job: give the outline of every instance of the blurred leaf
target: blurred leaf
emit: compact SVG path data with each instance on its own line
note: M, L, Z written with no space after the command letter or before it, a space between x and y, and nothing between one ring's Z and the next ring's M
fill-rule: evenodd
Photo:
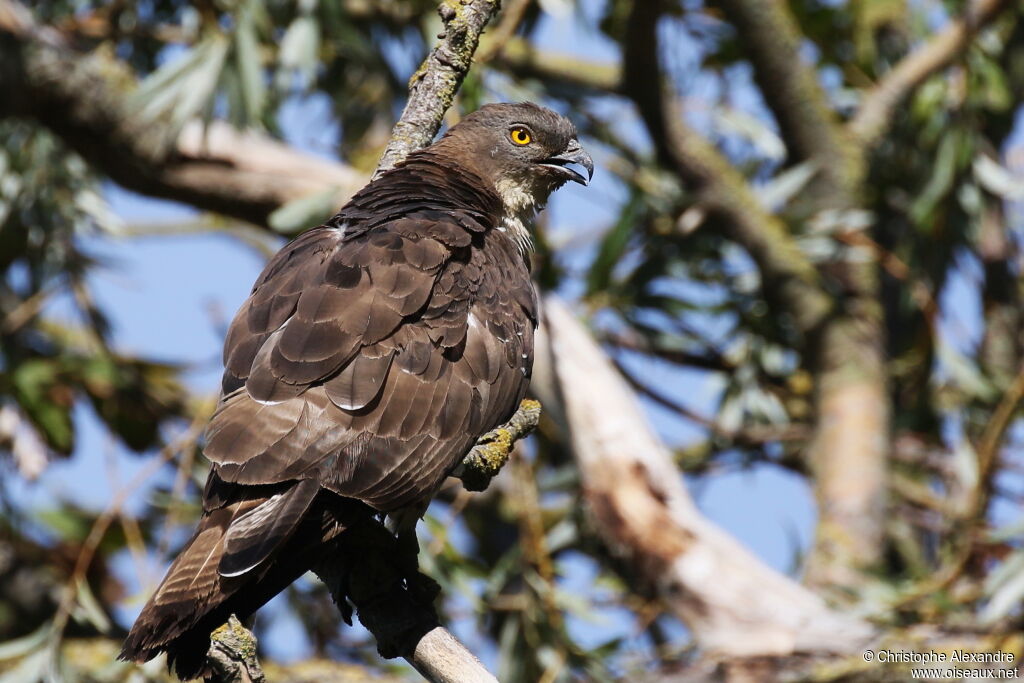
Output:
M910 211L911 215L916 223L925 224L936 205L951 187L954 179L956 166L957 142L956 136L952 132L942 137L929 181L921 193L915 200Z
M786 147L780 136L761 120L738 109L727 107L715 107L712 111L713 119L721 134L727 136L732 135L741 137L749 141L762 156L771 161L782 161L786 155Z
M995 161L987 155L979 154L973 162L973 172L979 183L988 191L1008 201L1017 201L1024 200L1024 177L1014 175L1006 168Z
M20 406L50 447L61 453L69 453L72 449L74 438L70 414L70 409L73 398L70 391L59 379L57 365L55 361L39 359L24 362L13 370L11 378L14 391Z
M234 56L240 78L244 117L239 117L242 126L251 126L259 121L266 100L262 60L252 11L250 7L251 3L247 3L242 11L234 38Z
M971 396L986 400L995 400L998 396L998 390L984 375L978 366L976 359L969 358L950 345L940 340L937 344L937 356L958 387Z
M76 600L73 615L76 619L88 623L101 633L109 633L112 626L109 619L94 595L87 581L80 579L76 585Z
M178 130L202 112L211 108L216 86L220 78L231 45L226 36L219 32L211 32L198 44L179 58L168 63L143 81L131 98L131 102L137 109L141 117L149 119L167 118L171 126Z
M591 294L607 289L611 283L612 275L615 268L620 262L634 232L640 211L640 198L635 195L623 208L617 221L603 237L598 253L591 265L587 277L587 293Z
M278 58L281 70L285 71L294 70L299 75L301 87L308 87L318 67L319 33L315 19L307 15L301 15L290 24L281 41Z
M1024 550L1018 550L1000 564L988 577L985 583L984 591L989 597L980 617L982 623L990 624L1010 614L1012 610L1019 608L1024 599Z
M291 201L272 212L268 219L269 225L276 231L287 234L293 233L310 226L319 224L323 222L336 212L338 191L335 187L320 192L296 199Z
M777 211L787 204L796 194L803 190L818 171L818 164L813 161L805 161L783 171L764 184L755 187L756 194L762 205L770 211Z
M53 629L52 621L48 621L34 631L22 637L0 643L0 661L13 659L24 656L42 647L51 636Z
M27 655L14 667L0 674L0 683L37 683L48 679L47 672L51 659L50 652L47 648L42 648Z

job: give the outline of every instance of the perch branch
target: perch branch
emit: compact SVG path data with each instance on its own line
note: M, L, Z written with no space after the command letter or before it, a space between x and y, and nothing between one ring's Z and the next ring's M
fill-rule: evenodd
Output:
M391 138L374 175L379 175L395 166L411 152L429 145L437 133L443 118L470 67L483 29L499 9L500 0L444 0L438 10L444 24L438 43L410 79L410 93L405 109L393 130Z
M948 66L967 49L977 32L998 17L1002 11L1015 4L1009 0L976 0L962 18L952 21L942 30L921 46L902 59L865 95L857 112L847 125L850 132L865 146L872 146L884 135L890 126L896 108L922 83L933 74Z
M415 570L415 556L403 542L409 540L415 545L415 537L396 536L376 520L364 518L358 521L337 539L335 551L326 552L314 571L326 585L346 621L351 624L351 602L362 624L375 636L381 656L385 658L403 657L430 682L437 683L497 682L494 678L471 652L440 625L433 604L440 591L439 584ZM346 562L344 558L359 558L358 562Z
M265 677L257 657L257 642L255 636L242 625L235 615L231 615L227 623L215 630L211 635L211 643L206 660L215 674L208 679L211 683L265 683Z

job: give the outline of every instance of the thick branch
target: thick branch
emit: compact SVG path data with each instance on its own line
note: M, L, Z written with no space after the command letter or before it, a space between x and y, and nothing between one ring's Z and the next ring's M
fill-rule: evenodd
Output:
M828 180L833 189L847 188L857 183L861 174L861 158L848 140L819 83L816 71L802 59L800 52L803 37L791 12L784 0L718 0L728 21L736 28L742 48L749 54L756 81L775 117L794 163L814 159L820 160L820 176Z
M187 125L180 135L167 121L142 117L128 102L136 82L125 65L103 54L82 55L65 46L57 32L36 26L26 9L12 0L0 0L0 86L5 94L0 100L0 115L33 119L50 129L91 164L124 187L148 195L170 199L265 226L271 213L282 205L299 198L334 190L339 205L365 182L365 176L345 166L306 155L268 137L254 132L240 132L219 121L204 129L198 121Z
M437 133L444 115L469 69L483 29L498 10L501 0L445 0L438 10L444 23L444 29L439 35L440 41L410 80L410 95L400 120L396 123L389 143L378 166L377 175L395 166L411 152L429 145Z
M795 653L854 652L872 633L864 622L831 611L817 595L766 566L701 515L689 497L669 451L650 428L632 392L593 339L561 301L549 296L544 301L543 339L539 339L535 389L544 392L543 377L553 378L553 386L546 387L563 405L573 451L583 480L582 491L596 531L613 552L626 561L632 579L660 598L671 612L683 619L701 647L719 657L777 656ZM555 403L555 397L544 396L546 402Z
M945 28L904 58L890 71L865 95L857 112L848 124L849 131L863 144L869 147L875 144L889 129L896 109L917 87L933 74L948 66L965 51L978 31L998 17L1000 13L1014 4L1011 0L976 0L962 18L950 22Z
M698 201L711 217L718 219L724 232L747 250L760 269L767 297L782 310L789 312L800 329L806 331L813 329L829 311L831 304L821 285L817 270L801 251L780 219L765 210L757 200L745 179L707 140L684 122L671 97L666 92L658 56L657 24L660 14L656 2L638 2L631 15L625 58L625 87L629 96L635 101L663 164L675 170L683 182L693 189Z

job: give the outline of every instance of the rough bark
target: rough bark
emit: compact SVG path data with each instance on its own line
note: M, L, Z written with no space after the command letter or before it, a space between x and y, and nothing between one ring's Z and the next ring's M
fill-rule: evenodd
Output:
M430 144L440 127L443 117L470 67L483 29L500 8L500 0L444 0L438 10L445 27L439 35L440 41L410 80L410 95L401 117L394 127L390 141L377 168L376 175L392 168L411 152Z

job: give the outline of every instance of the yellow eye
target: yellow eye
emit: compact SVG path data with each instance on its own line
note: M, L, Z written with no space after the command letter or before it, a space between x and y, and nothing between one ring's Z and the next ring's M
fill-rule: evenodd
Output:
M530 133L523 127L516 127L511 130L510 137L513 142L518 145L528 145L532 140Z

